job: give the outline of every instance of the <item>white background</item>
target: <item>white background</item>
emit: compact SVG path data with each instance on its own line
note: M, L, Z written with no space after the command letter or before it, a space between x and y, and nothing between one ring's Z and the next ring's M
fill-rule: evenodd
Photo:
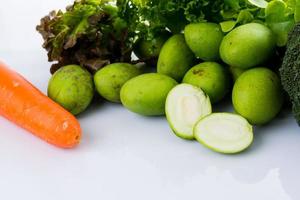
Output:
M165 119L141 117L130 112L120 106L98 101L87 112L79 117L84 132L82 144L74 150L62 150L47 144L4 119L0 117L0 199L15 200L23 199L27 200L97 200L169 200L194 200L198 199L213 200L300 200L300 130L288 111L283 112L272 124L255 130L255 141L251 149L244 153L232 156L221 155L210 151L196 142L185 141L178 138L171 132ZM50 76L46 53L41 47L41 36L35 32L35 25L39 22L39 18L45 15L52 9L63 8L72 1L54 0L29 0L25 1L15 0L1 1L0 8L0 58L36 85L41 91L46 92L47 82ZM227 106L219 105L216 110L226 110Z

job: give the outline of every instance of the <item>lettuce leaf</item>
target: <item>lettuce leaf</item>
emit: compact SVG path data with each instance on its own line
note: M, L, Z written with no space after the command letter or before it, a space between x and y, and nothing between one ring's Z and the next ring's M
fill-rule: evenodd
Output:
M73 5L67 7L65 11L60 10L51 12L49 15L41 19L41 23L37 27L44 40L44 47L48 52L49 61L56 62L52 65L51 72L53 73L62 66L68 64L80 64L93 72L107 64L115 62L130 62L133 47L135 42L140 39L152 40L167 29L174 34L182 32L185 26L190 23L205 22L210 22L219 23L224 32L228 32L240 25L252 22L264 23L273 31L276 37L277 45L281 47L286 45L289 31L294 27L296 21L300 21L300 0L186 0L76 0Z
M277 40L277 45L280 46L285 46L287 42L288 36L288 34L294 26L295 24L294 15L294 11L290 8L295 8L293 7L288 6L288 4L283 1L279 0L274 0L270 2L266 8L265 12L266 16L266 23L271 29L275 35Z
M129 62L131 59L131 49L128 34L127 23L122 19L118 17L118 8L110 4L110 1L88 0L84 0L80 1L75 1L74 4L68 7L64 13L62 10L52 12L48 15L41 19L41 23L36 27L43 37L44 41L44 47L48 52L49 61L56 61L51 68L51 72L53 73L62 66L69 64L79 64L87 68L91 71L97 71L98 69L111 62L115 62L124 61Z
M145 37L145 35L151 38L154 34L153 32L168 28L171 32L176 33L181 32L186 24L209 21L211 22L220 23L223 31L228 32L237 26L255 21L256 22L264 23L272 29L276 36L278 46L286 46L288 32L292 29L296 21L300 21L300 0L213 0L215 1L207 0L119 0L118 4L130 9L134 10L133 15L136 15L139 20L134 22L143 24L143 26L137 26L137 31Z

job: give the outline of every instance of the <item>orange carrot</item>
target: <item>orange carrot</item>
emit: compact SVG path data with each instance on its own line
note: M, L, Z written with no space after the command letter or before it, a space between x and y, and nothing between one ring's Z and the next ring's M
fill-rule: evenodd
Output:
M10 69L4 64L0 62L0 114L18 125L51 144L64 148L71 148L75 146L79 143L81 136L81 130L80 125L76 118L63 108L42 93L20 75Z

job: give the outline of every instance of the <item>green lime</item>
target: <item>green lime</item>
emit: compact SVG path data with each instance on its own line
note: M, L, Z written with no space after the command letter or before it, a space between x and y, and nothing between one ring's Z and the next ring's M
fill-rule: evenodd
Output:
M276 44L272 31L267 27L261 24L255 23L250 23L238 27L233 30L225 36L221 44L220 49L220 55L222 59L226 64L244 69L249 69L264 63L274 52Z
M229 92L230 88L230 76L226 69L224 67L217 63L213 62L205 62L195 66L188 71L184 77L183 82L183 83L187 83L201 88L210 98L212 103L215 103L221 100Z
M214 61L219 60L220 57L219 52L220 45L222 41L224 35L219 24L211 23L198 23L194 24L190 24L185 27L184 33L186 42L190 48L194 53L197 57L205 61Z
M279 112L283 104L283 93L279 78L276 73L266 68L254 68L243 73L237 80L234 86L232 96L233 105L237 113L248 119L250 123L259 125L267 123L271 121Z
M69 65L63 67L56 71L49 81L48 90L48 96L67 110L73 114L76 115L84 111L88 107L92 100L94 95L94 85L92 77L90 73L85 69L77 65Z
M104 98L109 101L117 103L120 103L120 91L122 86L129 80L141 74L142 70L135 66L130 64L124 63L115 63L106 66L98 71L95 75L94 77L94 81L96 88L97 92Z
M157 116L165 114L165 105L167 96L171 89L177 85L177 82L173 79L167 76L161 74L153 73L149 73L147 74L143 74L133 78L126 82L121 89L120 95L123 106L129 110L138 114L148 116Z

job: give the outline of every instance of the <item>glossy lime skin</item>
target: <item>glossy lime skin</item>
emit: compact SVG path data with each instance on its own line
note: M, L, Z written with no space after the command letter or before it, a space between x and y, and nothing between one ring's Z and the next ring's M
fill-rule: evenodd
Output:
M248 69L257 66L263 63L268 60L273 53L276 45L273 33L269 28L261 24L255 23L250 23L238 27L233 30L225 36L221 44L220 49L220 55L223 61L230 66L239 67L237 68Z
M233 105L237 113L238 113L247 119L251 123L255 125L260 125L265 124L271 121L280 111L284 101L282 88L281 85L280 80L276 73L266 68L254 68L243 73L237 80L234 86L232 96Z
M178 81L181 81L186 72L193 66L195 59L195 57L193 53L189 48L186 43L183 34L178 34L173 36L164 44L164 45L160 53L157 66L157 71L159 74L163 74L169 76Z
M117 103L120 103L120 92L121 88L126 82L132 78L141 74L142 70L130 64L124 63L115 63L106 66L98 71L94 76L94 80L97 92L104 98L109 101Z
M138 40L134 46L134 52L136 56L140 59L145 59L145 60L158 57L162 48L164 44L170 36L170 33L166 32L162 33L157 37L156 37L152 40L146 40L142 39Z
M131 111L143 115L150 116L165 115L165 104L167 96L170 90L177 85L177 82L173 79L167 76L155 73L150 73L148 74L144 74L136 77L132 79L125 83L121 90L121 101L124 106Z
M210 98L212 103L214 103L218 102L225 97L225 95L229 92L230 88L230 77L228 72L224 67L219 64L215 62L206 62L199 64L190 69L186 74L183 80L183 83L187 83L198 87L202 89Z
M199 58L205 61L215 61L219 60L220 56L219 55L219 51L220 45L223 39L224 35L219 24L211 23L197 23L193 24L190 24L185 27L184 33L186 42L192 51L193 51L197 58Z
M84 111L92 101L94 94L94 85L92 77L90 73L85 69L77 65L69 65L59 69L51 78L49 82L48 89L48 96L66 109L73 114L76 115Z

